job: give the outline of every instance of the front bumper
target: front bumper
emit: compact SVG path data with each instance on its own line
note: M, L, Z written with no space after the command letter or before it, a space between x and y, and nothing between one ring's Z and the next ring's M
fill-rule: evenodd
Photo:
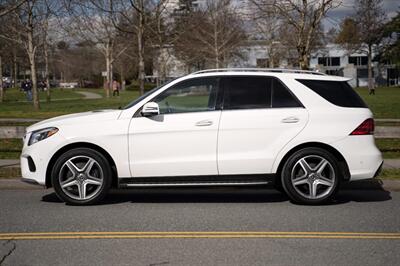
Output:
M58 149L59 144L64 140L62 136L58 133L46 139L36 143L30 146L27 145L30 135L28 133L24 139L24 145L20 159L21 171L22 177L22 181L32 184L46 186L46 175L47 167L51 159L54 154Z

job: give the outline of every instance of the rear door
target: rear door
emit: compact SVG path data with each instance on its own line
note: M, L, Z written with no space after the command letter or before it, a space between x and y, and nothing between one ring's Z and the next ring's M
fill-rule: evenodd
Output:
M274 77L256 76L231 76L222 78L221 83L224 93L224 104L221 116L218 138L218 169L220 175L235 174L253 174L270 173L275 158L280 150L305 127L308 119L308 112L297 99L281 81Z

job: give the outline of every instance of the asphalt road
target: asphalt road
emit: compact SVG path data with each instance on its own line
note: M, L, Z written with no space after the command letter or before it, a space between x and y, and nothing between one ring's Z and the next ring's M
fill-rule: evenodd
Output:
M126 190L111 193L101 205L85 207L70 206L60 202L52 190L0 190L0 261L5 265L55 265L59 264L80 265L273 265L398 265L400 258L400 192L384 190L377 185L366 189L345 189L338 194L335 202L326 206L303 206L293 204L283 195L273 190L261 188L167 189Z

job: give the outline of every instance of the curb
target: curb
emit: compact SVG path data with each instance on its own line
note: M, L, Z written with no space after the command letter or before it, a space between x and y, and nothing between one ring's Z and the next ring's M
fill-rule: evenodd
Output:
M371 179L369 180L355 181L342 185L341 189L348 190L381 190L396 191L400 191L400 180L393 180L389 179L385 180L379 179ZM0 190L42 190L45 188L42 186L29 184L24 182L19 179L0 179Z

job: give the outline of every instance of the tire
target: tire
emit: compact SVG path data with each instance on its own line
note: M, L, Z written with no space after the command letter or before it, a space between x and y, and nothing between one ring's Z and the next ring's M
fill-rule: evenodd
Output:
M292 201L297 203L310 205L317 204L321 204L331 200L337 191L341 176L336 158L332 154L325 150L320 148L304 148L291 155L284 164L281 174L281 178L283 189Z
M77 148L68 151L61 155L57 160L51 172L51 182L58 197L65 202L74 205L89 205L97 203L102 200L109 190L111 186L112 173L110 165L106 158L100 153L94 150L87 148Z

